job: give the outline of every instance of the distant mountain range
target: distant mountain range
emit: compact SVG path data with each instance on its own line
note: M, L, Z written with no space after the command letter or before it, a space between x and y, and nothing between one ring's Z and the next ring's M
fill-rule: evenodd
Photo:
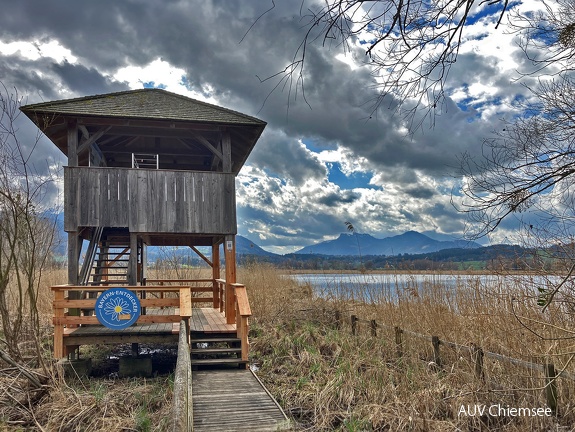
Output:
M477 243L460 240L446 241L435 240L423 234L412 230L400 235L379 239L367 234L352 234L342 233L337 239L325 241L305 247L289 255L316 255L339 256L366 256L370 255L395 256L402 254L422 254L436 252L442 250L459 248L463 249L478 248L482 246ZM265 250L256 243L245 237L236 235L236 255L250 255L277 259L283 256ZM55 254L64 257L67 250L66 237L63 227L63 217L58 216L56 224L60 242L54 248ZM160 257L157 248L150 248L148 254L150 262ZM190 253L186 248L180 248L178 255ZM209 248L199 248L205 253L209 255ZM86 241L83 247L87 247Z
M402 254L420 254L436 252L445 249L464 248L478 248L482 246L477 243L463 240L443 241L435 240L423 234L413 231L409 231L400 235L379 239L367 234L341 234L337 239L321 242L298 250L295 254L312 254L338 256L377 255L394 256Z

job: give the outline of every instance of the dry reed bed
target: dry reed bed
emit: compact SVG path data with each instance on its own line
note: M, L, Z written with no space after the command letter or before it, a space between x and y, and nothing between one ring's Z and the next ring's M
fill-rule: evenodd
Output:
M569 430L575 419L572 401L573 381L558 379L559 417L469 417L458 415L462 406L545 407L544 378L540 372L488 358L484 359L485 381L476 378L470 351L441 346L442 369L433 364L433 348L430 342L405 332L403 336L403 357L398 358L393 327L398 326L404 329L464 345L477 344L483 349L534 362L552 361L558 369L565 367L573 373L570 352L574 352L571 340L555 340L570 335L569 316L555 308L543 314L536 305L536 299L519 286L484 286L478 278L461 278L461 286L449 289L432 280L421 291L408 283L399 287L392 298L379 295L389 291L386 286L377 288L379 293L367 292L363 298L356 289L353 297L346 293L344 301L338 300L337 287L332 287L322 294L330 299L310 295L310 291L284 278L273 268L261 265L243 269L255 317L252 327L252 356L259 365L262 378L303 430L333 430L545 430L563 426ZM352 336L349 318L353 314L361 318L359 336ZM369 320L377 320L377 338L370 335ZM342 317L342 327L337 331L334 319L337 310ZM519 322L518 317L529 324L529 329ZM532 332L540 332L547 341Z
M518 407L546 407L541 373L485 358L485 382L476 378L468 351L441 347L442 369L432 364L433 352L430 342L404 333L403 357L397 357L393 326L465 345L474 343L486 350L536 362L552 360L558 369L564 367L573 372L569 354L574 351L571 340L557 338L571 335L572 316L556 306L543 314L521 287L484 287L479 279L463 278L457 289L447 289L432 278L422 291L407 281L390 296L388 287L382 286L374 291L340 300L336 289L317 297L310 286L298 285L270 265L253 263L238 268L238 281L246 285L253 313L251 323L252 361L260 367L260 376L300 429L361 431L366 430L551 430L575 424L575 414L571 405L573 382L558 379L559 414L557 418L535 417L468 417L457 415L461 406L479 404ZM167 424L161 419L169 417L170 384L166 378L151 380L91 380L70 384L53 378L41 398L25 400L18 404L4 394L0 401L0 424L8 430L110 430L165 430ZM48 328L52 315L50 286L65 282L66 270L46 271L39 303ZM211 277L206 269L152 269L150 278L190 278ZM349 320L352 313L362 318L358 336L352 336ZM378 321L377 337L371 337L365 319ZM335 328L335 311L340 312L343 322L339 330ZM25 389L27 383L11 381L11 386ZM519 317L530 326L520 324ZM543 339L532 332L541 332Z

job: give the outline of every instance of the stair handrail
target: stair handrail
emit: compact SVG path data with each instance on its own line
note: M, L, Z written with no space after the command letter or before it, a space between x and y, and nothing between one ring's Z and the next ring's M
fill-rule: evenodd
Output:
M245 285L237 283L233 283L229 285L234 289L234 295L236 315L236 328L238 337L241 341L241 352L242 360L247 362L249 353L249 340L248 336L249 332L249 318L252 314Z

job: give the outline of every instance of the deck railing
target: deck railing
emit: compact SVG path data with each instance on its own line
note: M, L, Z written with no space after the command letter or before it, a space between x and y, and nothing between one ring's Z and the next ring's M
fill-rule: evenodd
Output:
M137 293L143 311L135 323L144 324L167 323L179 323L183 318L189 327L189 320L193 312L193 304L210 303L212 307L225 314L226 289L233 289L234 308L229 308L233 316L229 317L236 325L237 337L241 340L242 360L247 361L249 350L249 319L251 311L245 285L237 283L228 284L222 279L146 279L142 286L125 286L121 287ZM54 312L54 357L58 359L64 357L68 354L64 339L67 329L73 329L83 325L90 325L99 324L98 318L94 315L81 315L79 310L90 310L95 308L97 298L81 299L73 299L82 295L69 296L71 292L84 293L96 293L103 292L107 287L74 286L70 285L59 285L51 287L54 294L53 308ZM159 314L153 312L162 308L180 308L173 314ZM69 313L76 310L78 313ZM206 297L205 293L211 293Z
M64 177L66 194L64 198L65 231L75 231L80 227L128 227L130 232L197 233L221 233L234 234L237 230L235 196L235 177L233 173L137 169L106 167L64 167Z
M97 298L79 299L70 298L70 292L89 293L95 293L105 291L100 287L59 285L51 287L54 294L53 308L54 312L53 322L54 328L54 358L59 359L65 357L68 353L64 341L66 329L72 329L84 325L95 325L100 324L97 317L93 315L70 314L69 311L75 311L95 309ZM136 323L143 324L170 323L178 323L182 320L189 321L192 313L192 291L190 286L122 286L125 288L139 294L141 308L164 308L171 307L179 309L173 314L149 314L139 316ZM166 297L165 293L176 293L174 297ZM157 294L154 298L150 294Z

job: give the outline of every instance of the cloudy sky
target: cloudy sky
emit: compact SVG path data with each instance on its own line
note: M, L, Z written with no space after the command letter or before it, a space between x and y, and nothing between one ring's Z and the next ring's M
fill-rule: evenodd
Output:
M370 111L377 79L366 65L360 40L344 57L337 46L329 49L317 43L309 47L306 56L305 97L280 86L272 93L278 79L263 80L286 68L301 42L304 30L300 10L301 0L275 0L276 7L256 22L256 18L272 6L271 0L203 1L165 0L125 0L73 1L19 0L3 6L0 18L0 80L11 93L16 87L25 104L154 86L233 109L264 119L269 124L237 179L238 232L270 251L286 253L318 241L331 239L346 231L345 221L352 222L357 231L381 238L413 230L459 237L464 230L464 217L450 203L464 181L458 175L458 159L465 152L479 156L482 141L501 126L501 119L515 115L515 103L527 90L515 79L527 66L515 36L502 25L495 30L496 14L476 16L467 30L458 61L451 70L446 89L447 99L432 128L426 123L409 136L403 119L384 106L375 114ZM34 157L44 164L66 164L66 158L49 142L43 140ZM23 115L18 125L24 138L33 137L34 126ZM510 221L487 241L496 243L509 235L514 223ZM513 7L525 11L541 6L539 1L526 1Z

